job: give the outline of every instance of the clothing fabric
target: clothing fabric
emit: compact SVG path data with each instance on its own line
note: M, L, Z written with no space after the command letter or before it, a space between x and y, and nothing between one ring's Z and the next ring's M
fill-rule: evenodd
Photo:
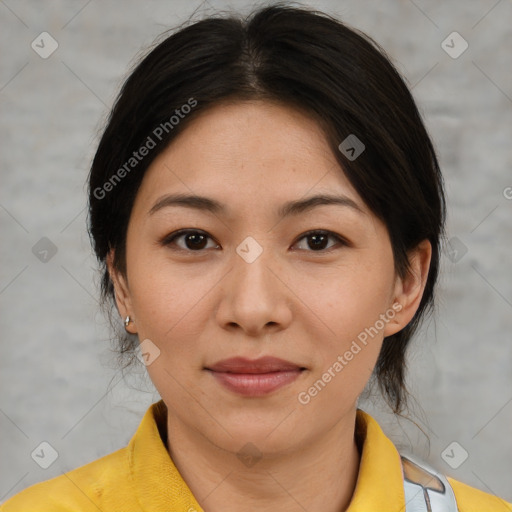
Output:
M199 512L203 511L175 466L166 448L166 406L161 400L148 408L136 432L127 446L90 463L51 479L31 486L12 497L0 507L0 512L106 512ZM356 487L347 512L399 512L405 509L403 477L400 455L390 439L384 434L376 420L361 410L357 410L356 432L361 444L361 461ZM459 512L512 512L512 504L452 479L448 479L454 490Z

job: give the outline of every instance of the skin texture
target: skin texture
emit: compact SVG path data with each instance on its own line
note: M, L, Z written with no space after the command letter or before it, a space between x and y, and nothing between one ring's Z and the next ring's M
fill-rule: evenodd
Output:
M206 511L310 510L339 511L347 507L355 487L360 457L354 439L357 400L374 368L384 336L398 332L411 320L421 300L432 250L425 240L410 255L412 272L402 279L395 274L392 250L386 226L371 213L344 175L317 124L304 114L280 104L257 101L218 104L194 120L149 167L135 201L127 232L126 275L122 275L109 265L120 315L133 318L127 330L155 344L161 353L146 369L168 408L169 452L187 484ZM295 381L263 397L244 397L223 388L205 367L235 355L253 359L268 355L281 358L306 368ZM305 406L297 400L300 393L308 390L349 348L358 335L399 302L401 309ZM360 208L324 204L289 218L278 218L277 211L281 204L321 193L345 195ZM169 205L149 213L161 198L170 193L197 194L216 199L228 207L225 215ZM160 242L171 233L184 228L200 230L209 236L200 248L184 235L167 245ZM250 235L264 251L250 264L238 255L235 249ZM263 458L249 468L236 455L248 442L255 446ZM344 244L329 236L320 250L304 233L316 229L330 231L346 240Z

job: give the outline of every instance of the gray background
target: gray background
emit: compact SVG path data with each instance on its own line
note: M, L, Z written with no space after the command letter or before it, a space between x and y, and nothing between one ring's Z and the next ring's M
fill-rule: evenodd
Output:
M32 483L45 480L116 450L128 443L148 405L159 398L141 366L124 379L115 366L108 325L97 306L98 280L85 226L85 180L102 122L135 56L163 31L184 21L201 5L199 16L232 6L245 12L258 2L130 1L49 1L10 1L0 3L0 63L1 155L0 223L2 228L0 294L2 345L0 395L1 452L0 499L4 500ZM511 1L387 1L313 1L306 4L320 8L367 32L388 51L412 88L437 148L446 180L449 205L448 235L456 252L444 252L437 313L418 335L410 354L410 388L416 400L411 418L428 434L429 440L410 421L393 419L379 401L372 399L360 404L374 414L399 448L408 448L448 475L512 501L512 202L504 191L511 187L512 95L511 59L512 37L512 5ZM48 469L39 468L30 455L42 441L50 442L60 456ZM58 50L44 60L30 46L42 31L47 31L58 41ZM455 30L469 43L469 48L455 60L442 49L441 42ZM454 440L460 445L447 453L458 463L467 450L468 458L455 470L440 455ZM57 247L56 255L33 252L33 247L44 236ZM49 250L47 241L35 248Z

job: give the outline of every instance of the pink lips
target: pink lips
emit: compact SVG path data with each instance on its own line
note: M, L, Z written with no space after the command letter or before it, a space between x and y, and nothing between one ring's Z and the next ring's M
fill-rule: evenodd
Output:
M301 373L303 368L291 362L276 358L267 356L254 360L238 357L221 361L207 368L218 381L222 385L229 390L245 396L262 396L280 388L289 383L293 382Z

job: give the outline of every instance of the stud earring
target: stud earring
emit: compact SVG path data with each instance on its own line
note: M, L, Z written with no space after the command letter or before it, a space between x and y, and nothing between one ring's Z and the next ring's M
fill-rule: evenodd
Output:
M124 321L124 324L125 328L128 327L128 326L132 321L130 316L127 316Z

